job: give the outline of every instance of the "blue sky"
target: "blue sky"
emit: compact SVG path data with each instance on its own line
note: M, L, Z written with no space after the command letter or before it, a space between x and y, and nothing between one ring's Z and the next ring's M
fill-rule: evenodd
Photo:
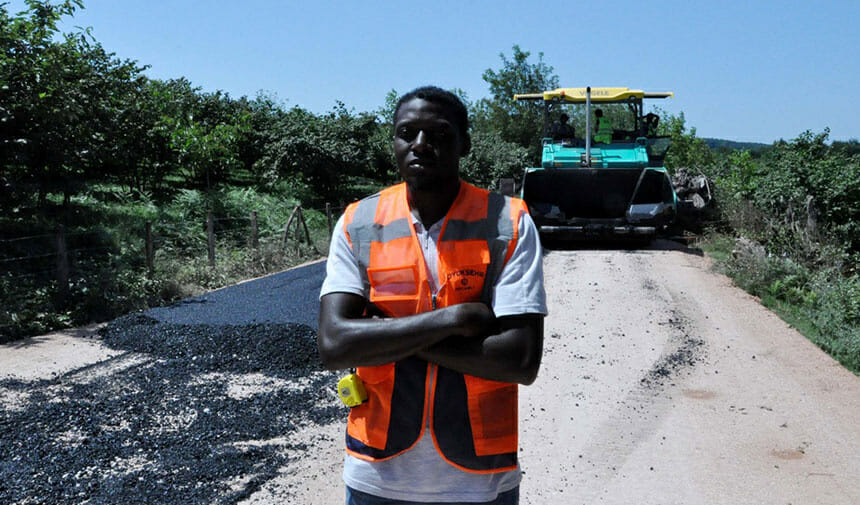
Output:
M185 77L206 91L223 90L234 96L255 96L259 90L275 95L288 106L296 105L318 113L330 110L338 99L359 112L378 108L391 88L401 93L425 83L464 90L472 101L490 94L481 76L485 69L501 67L500 52L510 56L514 43L553 66L563 86L623 86L654 91L674 91L676 97L660 104L669 113L685 112L688 126L695 126L699 136L769 143L780 138L790 139L807 129L818 132L830 126L832 140L860 139L860 28L860 0L823 2L797 1L698 2L692 1L543 2L539 3L500 1L450 2L338 1L302 2L266 0L224 1L180 0L84 0L86 7L63 25L65 32L75 26L92 26L94 37L118 56L150 65L148 76L159 78ZM23 8L24 0L14 0L7 7L14 12Z

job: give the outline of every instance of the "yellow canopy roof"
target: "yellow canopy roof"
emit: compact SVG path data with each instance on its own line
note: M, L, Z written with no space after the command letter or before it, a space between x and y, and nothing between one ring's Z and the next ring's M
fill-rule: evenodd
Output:
M591 101L596 102L610 102L626 100L632 98L664 98L673 97L673 92L648 92L621 87L591 87ZM550 101L556 99L561 99L567 102L578 103L584 103L586 100L586 88L558 88L554 90L545 91L541 93L517 94L514 95L514 100L539 100Z

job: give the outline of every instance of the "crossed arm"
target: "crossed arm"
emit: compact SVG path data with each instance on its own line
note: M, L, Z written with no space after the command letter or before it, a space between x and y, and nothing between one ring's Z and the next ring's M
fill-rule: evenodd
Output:
M323 362L328 369L381 365L413 355L453 370L492 380L530 384L535 380L539 368L543 339L543 315L531 314L496 318L484 303L464 303L424 313L398 318L364 317L367 299L358 295L334 291L322 297L321 302L318 346Z

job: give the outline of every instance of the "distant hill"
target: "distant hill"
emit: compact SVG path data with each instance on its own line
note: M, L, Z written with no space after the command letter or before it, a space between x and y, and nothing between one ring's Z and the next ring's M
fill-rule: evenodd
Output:
M759 151L771 146L771 144L758 143L752 142L740 142L722 139L708 138L702 138L706 145L712 149L720 149L722 148L734 150L740 150Z

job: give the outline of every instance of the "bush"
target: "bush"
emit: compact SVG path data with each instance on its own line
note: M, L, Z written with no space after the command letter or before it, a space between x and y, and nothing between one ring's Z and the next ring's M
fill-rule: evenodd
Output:
M726 235L713 234L707 237L703 248L718 261L719 269L731 277L740 288L761 298L763 304L778 312L781 316L803 332L809 339L851 370L860 373L860 274L844 276L840 268L810 268L788 257L779 257L765 253L750 253L756 246L739 247L740 240L733 245ZM735 254L728 254L733 247Z
M813 341L846 366L860 373L860 276L842 277L838 271L821 271L813 280L812 287L816 295L814 299L808 306L808 312L818 331L818 336Z
M802 303L811 295L808 289L810 273L805 267L789 259L770 256L761 257L749 254L732 257L724 267L726 273L732 277L741 288L759 297L771 296L785 301Z
M525 167L529 166L529 153L527 149L513 143L504 141L498 133L475 132L472 136L472 148L470 154L461 161L461 174L464 179L478 186L486 188L494 188L500 178L513 178L517 181L521 181Z

